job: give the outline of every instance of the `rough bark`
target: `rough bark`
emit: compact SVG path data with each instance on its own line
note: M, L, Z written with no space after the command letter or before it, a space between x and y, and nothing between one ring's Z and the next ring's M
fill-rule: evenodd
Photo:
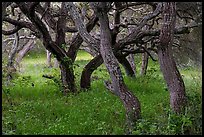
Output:
M70 66L70 63L66 62L63 62L65 63L61 63L60 66L59 64L61 73L61 78L64 90L63 88L63 94L66 95L68 95L66 94L71 92L73 93L76 93L77 91L74 79L75 78L74 75L73 68L68 68L73 66Z
M141 39L146 36L159 36L160 34L160 30L147 30L146 28L144 32L143 32L139 29L143 27L144 27L147 21L156 16L160 13L161 9L161 4L162 3L158 4L156 9L154 10L153 14L148 15L144 17L141 21L141 24L137 27L133 29L132 27L131 30L132 30L128 36L120 40L113 46L115 51L115 53L114 54L118 52L118 50L119 50L126 45L133 43L131 42L136 42L140 39ZM189 33L188 29L192 27L196 27L193 25L187 25L189 26L176 28L175 27L174 32L176 34ZM90 62L90 65L88 62L86 69L84 69L83 73L88 73L93 72L93 70L91 71L88 69L94 68L94 63ZM116 37L115 33L117 32L117 27L115 30L111 30L113 31L112 34L112 42L113 44L115 40L113 40L113 39L117 39L114 37ZM90 82L90 77L83 78L83 76L91 76L91 74L88 75L84 74L83 74L81 78L82 79L88 79L86 80ZM89 87L90 85L91 84L87 82L87 86L83 85L83 88ZM140 35L136 34L139 32L140 32ZM130 38L129 35L131 35L131 39L128 38ZM118 24L118 20L117 18L117 22ZM115 56L118 58L116 54ZM134 37L132 36L133 34L134 36ZM148 55L148 56L152 57L149 55ZM96 69L98 68L96 67L95 67ZM122 64L121 61L120 63ZM128 68L127 66L126 68ZM131 72L130 70L129 72Z
M93 3L92 5L96 14L99 18L100 26L100 39L101 37L100 46L100 52L106 67L110 75L112 83L108 85L112 85L111 86L113 90L111 91L120 98L123 103L126 110L126 115L128 127L130 132L131 132L132 128L133 125L140 116L140 103L138 99L129 91L128 90L123 80L122 74L118 63L116 58L111 48L112 41L111 37L111 33L109 27L109 22L108 17L106 13L108 8L107 7L107 3L103 3L98 2L100 3Z
M76 7L73 3L74 2L66 2L65 4L67 8L68 9L71 16L73 20L74 21L77 28L78 32L83 40L85 42L95 50L98 51L98 47L100 44L99 40L96 39L89 34L86 28L86 27L83 22L81 16L80 16L78 11Z
M91 56L96 57L99 53L95 51L95 50L90 48L90 45L88 48L87 46L85 47L80 48L85 51L91 55Z
M163 19L163 24L161 29L160 40L160 44L158 47L158 54L160 66L162 72L165 80L167 84L169 92L170 92L170 104L173 111L177 113L181 113L186 104L186 99L185 86L182 78L181 75L178 70L172 54L173 31L174 30L175 22L175 16L176 18L175 11L175 3L173 2L167 2L163 3L163 11L162 15Z
M83 41L83 39L78 35L74 38L73 39L70 47L68 52L67 52L61 47L64 42L64 33L70 30L64 23L66 19L66 16L60 16L58 18L57 22L52 19L54 18L48 18L52 16L49 12L45 14L45 11L45 9L41 9L43 8L38 5L34 5L37 7L32 6L32 4L28 3L28 4L17 2L16 2L21 10L30 20L37 30L39 30L42 36L43 44L47 50L48 50L53 54L54 54L59 62L60 63L64 65L65 66L61 66L62 70L62 71L66 71L68 72L60 72L63 74L67 74L62 76L63 77L67 75L71 75L66 77L68 78L62 78L62 80L70 80L74 79L73 70L73 63L76 57L76 54L79 47ZM97 21L97 19L94 15L93 17L87 25L82 27L88 30L86 31L90 31L93 27ZM49 34L49 31L47 30L46 23L47 23L49 27L56 31L57 35L56 42L54 42ZM31 10L30 11L31 7L36 8L37 12L38 12L42 15L44 14L46 15L44 16L45 22L44 22L36 15L35 10ZM67 12L66 4L64 2L63 4L64 7L61 8L61 12L64 12L65 15L69 12ZM65 88L68 87L71 92L75 92L73 90L77 88L70 88L72 87L67 85ZM64 82L66 86L66 84L75 85L72 81L70 82L66 81L68 82ZM67 64L64 60L68 60ZM78 31L75 28L74 32Z

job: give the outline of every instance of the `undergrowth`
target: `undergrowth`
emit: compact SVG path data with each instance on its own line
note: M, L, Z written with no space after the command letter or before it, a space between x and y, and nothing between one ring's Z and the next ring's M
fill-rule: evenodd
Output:
M98 77L92 79L91 90L81 91L78 95L70 94L67 96L63 96L58 81L51 79L47 79L42 77L43 74L51 74L60 79L59 69L46 67L45 60L45 56L38 56L32 57L28 56L23 60L21 72L18 75L9 85L2 85L2 134L13 135L29 135L33 134L38 135L63 135L67 134L88 135L116 135L125 134L125 111L123 106L118 97L117 97L105 88L103 82L109 78L109 77L104 65L100 66L93 74L93 77ZM146 76L138 76L135 78L129 78L124 75L124 79L130 91L132 92L137 96L141 103L142 117L137 123L132 133L134 135L183 135L202 134L202 103L201 98L202 94L201 89L201 74L200 70L190 69L181 70L185 83L188 100L188 104L186 108L185 113L179 116L174 114L171 110L169 104L169 93L158 66L157 62L150 62ZM92 57L80 51L75 66L76 83L79 83L81 73L84 66ZM139 72L139 65L137 68L137 72ZM80 90L79 85L77 85L79 90Z

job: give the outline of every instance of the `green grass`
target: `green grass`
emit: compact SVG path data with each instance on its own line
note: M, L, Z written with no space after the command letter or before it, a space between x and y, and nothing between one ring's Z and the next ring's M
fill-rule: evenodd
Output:
M109 79L109 76L104 65L100 66L93 74L93 76L97 76L99 80L93 80L91 84L91 90L83 91L76 95L70 94L68 96L64 96L61 94L59 86L53 80L44 78L41 76L44 74L54 74L59 76L59 69L46 67L45 55L34 55L23 58L21 73L13 81L11 86L7 87L3 85L2 100L2 130L4 134L27 135L25 134L47 135L58 134L62 135L66 134L89 135L116 135L125 134L124 126L125 118L125 111L122 102L114 95L104 87L103 81ZM179 118L178 118L171 113L169 106L169 94L166 90L166 86L158 66L158 63L150 61L150 65L146 76L138 76L134 79L124 76L124 79L130 91L134 93L141 102L142 118L138 123L133 132L133 134L139 135L156 134L182 134L184 129L189 129L190 134L202 134L202 121L201 98L202 94L201 90L202 84L201 70L197 70L193 68L182 70L180 70L183 76L186 87L186 91L189 99L189 105L186 110L186 114ZM76 82L79 83L81 73L83 68L92 57L84 52L80 51L77 56L75 70ZM139 72L140 64L137 67L137 72ZM123 74L125 70L122 68Z

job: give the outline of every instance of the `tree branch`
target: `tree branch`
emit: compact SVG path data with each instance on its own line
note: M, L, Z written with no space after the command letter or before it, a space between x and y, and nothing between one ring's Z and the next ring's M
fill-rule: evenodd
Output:
M19 39L35 39L37 37L33 36L35 37L24 36L20 36ZM8 38L2 41L5 43L9 41L15 40L15 38Z
M131 33L124 38L118 41L119 45L124 46L127 45L126 44L130 44L130 40L131 42L134 38L134 41L136 37L137 38L140 31L141 31L142 27L144 27L148 21L159 15L161 11L161 6L162 6L160 2L157 6L157 7L154 11L154 12L147 15L142 18L144 19L140 20L139 24L138 22L138 27L137 27L131 31L133 32ZM124 45L120 45L122 44L122 43L126 45Z
M49 34L49 31L48 31L46 26L40 19L36 14L35 12L30 12L28 8L24 3L18 2L19 7L24 14L29 18L31 22L35 24L36 28L41 32L43 40L43 43L46 49L50 51L54 54L55 54L57 59L59 60L57 61L63 61L64 57L67 57L66 51L63 49L58 46L60 45L58 45L54 42Z
M137 43L139 39L141 40L143 38L147 36L159 36L160 34L160 30L158 29L156 30L147 30L141 31L134 37L130 38L126 37L120 40L116 43L119 47L120 45L120 49L121 49L127 45L132 44L133 44ZM190 29L202 25L202 23L197 23L193 22L195 23L190 23L190 24L178 27L177 26L174 30L174 34L186 34L190 33Z
M5 35L9 35L13 34L22 28L27 28L34 32L36 33L34 34L38 37L42 37L41 36L38 30L37 29L32 23L24 21L20 21L16 20L6 17L2 20L5 21L15 26L16 26L14 30L10 31L1 30L3 31L1 32Z
M7 35L11 35L17 32L22 28L24 27L17 26L13 29L8 31L2 30L2 34Z
M65 2L66 6L68 9L69 13L70 13L73 20L74 21L79 33L83 39L86 43L92 45L96 51L98 51L98 47L100 44L100 42L92 37L87 31L85 26L78 11L77 10L76 6L72 3L74 2Z

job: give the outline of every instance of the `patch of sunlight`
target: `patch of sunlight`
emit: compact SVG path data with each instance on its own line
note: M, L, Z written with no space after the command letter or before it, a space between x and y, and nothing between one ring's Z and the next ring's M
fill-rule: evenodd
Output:
M77 60L91 60L93 57L88 53L84 51L80 51L82 50L78 51L78 53L76 59Z

